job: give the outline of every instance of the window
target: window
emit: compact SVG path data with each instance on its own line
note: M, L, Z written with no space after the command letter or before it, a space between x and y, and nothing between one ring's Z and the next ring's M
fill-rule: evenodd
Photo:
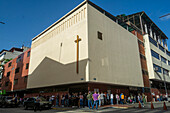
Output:
M165 58L161 56L161 61L165 63L166 63L166 59Z
M164 48L159 44L159 49L164 52L165 52Z
M157 47L157 42L153 39L150 37L149 36L149 41L154 45Z
M10 72L8 72L7 75L8 78L10 76Z
M140 58L146 60L146 57L144 55L140 54Z
M19 67L15 69L15 74L18 73L19 73L19 69L21 69Z
M168 65L170 65L170 61L168 61Z
M166 51L166 53L169 57L170 56L170 52L168 51Z
M8 86L9 85L9 81L7 81L6 83L5 81L5 86Z
M98 39L102 40L102 33L98 31Z
M18 83L18 79L15 79L14 81L14 85L17 85Z
M28 76L25 76L24 79L25 84L27 81Z
M29 63L26 64L26 69L30 68L29 67Z
M160 59L159 56L159 54L152 50L151 51L151 55L156 58L159 59Z
M2 86L0 83L0 88Z
M20 62L21 60L21 56L19 56L16 61L16 63Z
M28 51L27 56L28 58L30 55L30 51Z
M148 75L148 71L142 69L143 76L144 75Z
M161 74L162 70L161 72L161 67L157 65L153 64L153 66L156 72L160 72ZM156 69L157 69L157 70L156 71Z
M163 68L163 74L165 74L165 75L169 76L169 71Z
M12 63L11 61L8 65L8 67L10 67Z

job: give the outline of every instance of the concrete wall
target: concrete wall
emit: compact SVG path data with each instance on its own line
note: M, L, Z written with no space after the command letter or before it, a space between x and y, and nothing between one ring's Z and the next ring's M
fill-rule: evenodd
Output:
M86 78L85 75L86 75L86 71L88 55L88 51L87 24L87 10L86 5L84 5L70 15L65 18L57 24L36 39L32 42L32 48L31 52L30 65L28 81L28 88L32 88L48 86L63 84L72 83L84 82ZM82 40L79 43L79 72L77 75L76 70L77 45L75 42L76 39L78 34Z
M89 41L88 45L89 49L89 68L90 76L89 80L95 82L109 83L113 84L131 86L136 86L143 87L143 80L141 67L140 60L138 45L137 37L136 37L132 34L110 19L103 14L92 7L92 6L88 5L88 35ZM102 32L103 36L103 40L98 39L97 31ZM96 80L93 79L96 78Z

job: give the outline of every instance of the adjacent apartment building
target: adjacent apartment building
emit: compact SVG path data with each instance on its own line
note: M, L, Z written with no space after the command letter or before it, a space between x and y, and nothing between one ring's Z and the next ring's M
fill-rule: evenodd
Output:
M135 26L136 28L142 32L144 40L145 52L146 59L148 68L149 79L150 81L152 93L157 94L155 95L164 94L170 94L170 52L168 49L167 44L167 40L168 38L160 28L147 16L145 12L141 12L137 13L129 15L120 15L119 18L123 21L127 23L131 26Z
M1 93L2 79L4 72L4 64L10 60L13 59L24 52L24 51L28 50L28 47L24 47L24 46L20 48L16 48L14 47L9 50L7 50L3 49L0 53L0 91Z
M99 91L117 94L124 93L127 95L140 93L144 93L150 96L150 89L149 78L146 61L143 36L141 31L130 25L118 18L117 18L93 3L87 0L83 2L68 13L56 22L50 26L34 38L32 40L31 52L28 81L27 86L27 92L26 96L34 96L41 92L47 95L54 95L58 93L60 94L78 92Z
M16 57L10 61L8 63L4 64L4 69L1 86L2 86L2 90L6 92L7 95L16 95L20 97L24 97L24 95L26 91L27 82L28 74L29 65L30 55L31 49L27 49L27 50Z

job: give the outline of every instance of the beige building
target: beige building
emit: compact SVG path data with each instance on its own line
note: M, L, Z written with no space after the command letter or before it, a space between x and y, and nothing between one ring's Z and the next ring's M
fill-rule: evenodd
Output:
M38 35L32 40L29 74L28 80L27 89L36 89L35 93L38 93L38 91L42 91L46 92L46 87L53 92L60 91L63 87L62 91L82 91L92 90L103 91L114 91L118 93L122 92L129 93L129 87L139 88L144 87L138 45L138 40L136 36L132 34L127 30L122 27L119 22L117 22L116 18L106 11L89 1L84 1L79 5L64 16L46 29ZM78 45L74 42L77 40L77 34L81 40L79 40ZM77 61L77 54L79 59Z

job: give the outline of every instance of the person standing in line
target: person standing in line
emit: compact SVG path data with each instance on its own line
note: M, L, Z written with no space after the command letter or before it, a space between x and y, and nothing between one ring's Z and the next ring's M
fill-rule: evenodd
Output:
M118 105L119 103L119 101L120 99L118 94L116 94L116 101Z
M110 98L109 93L107 93L107 103L109 106L110 102L110 100L109 102Z
M101 91L100 97L101 101L101 105L104 105L104 95L106 95L102 92Z
M110 94L111 104L112 106L113 104L113 99L114 97L112 93Z
M83 107L87 106L87 93L84 93L83 96Z
M92 99L92 94L89 90L88 96L87 94L88 104L89 110L91 105L92 107L92 103L93 97Z
M56 99L56 105L58 108L59 104L59 94L57 92Z
M122 92L120 95L120 104L123 104L124 102L124 94Z
M83 107L83 96L81 92L80 93L79 97L80 99L80 107Z
M96 105L96 109L98 109L98 98L99 96L96 92L95 90L95 92L92 96L94 101L92 108L93 110L94 106L95 105Z
M99 108L101 105L101 101L100 92L98 92L98 96L99 94L98 98L99 104Z
M121 96L122 96L122 92L120 95L120 104L123 104Z
M65 104L67 108L69 105L69 98L67 93L65 96Z
M65 103L64 99L65 101L65 96L63 95L61 95L61 97L62 107L64 107L64 101Z

